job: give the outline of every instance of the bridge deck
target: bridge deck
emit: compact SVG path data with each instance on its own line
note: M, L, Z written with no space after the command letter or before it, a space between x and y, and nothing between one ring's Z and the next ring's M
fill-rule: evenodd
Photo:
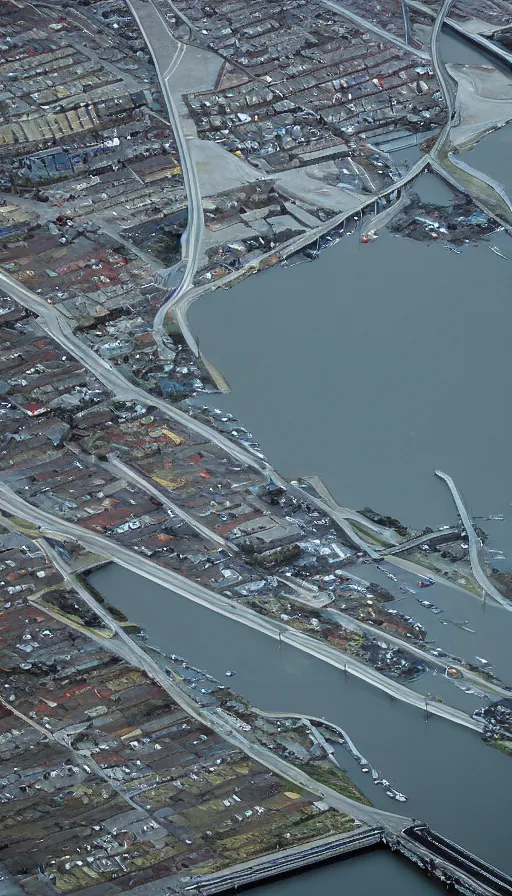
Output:
M456 870L461 871L466 877L471 879L475 886L475 892L490 892L505 896L512 896L512 879L508 875L469 852L426 826L422 825L406 829L404 833L408 838L428 851L432 856L449 864Z

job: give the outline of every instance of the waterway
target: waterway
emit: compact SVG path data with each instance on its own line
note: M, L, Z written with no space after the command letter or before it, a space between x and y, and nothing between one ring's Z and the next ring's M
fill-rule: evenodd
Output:
M503 233L491 239L510 260L499 259L484 242L457 255L433 243L428 245L383 234L376 242L363 246L355 233L311 263L288 269L277 268L249 279L235 289L209 295L191 309L191 323L206 354L227 376L233 392L214 403L237 415L255 435L275 467L288 477L318 472L341 504L356 507L370 505L415 527L455 522L456 516L447 488L432 476L437 466L454 476L477 516L504 512L506 521L486 524L492 545L510 554L512 543L512 480L508 453L512 432L506 391L510 378L509 335L511 331L510 270L512 243ZM404 809L510 873L512 866L508 832L512 791L509 759L485 746L475 734L401 704L313 658L184 599L112 565L94 574L93 582L101 592L147 630L150 642L169 652L175 652L224 681L225 669L235 669L234 689L262 708L303 712L325 717L345 727L367 759L410 798ZM493 660L499 675L512 677L512 662L509 656L511 614L482 606L444 586L436 586L427 596L444 609L443 619L465 620L480 633L476 637L428 613L411 597L396 605L427 625L440 645L465 656L476 652ZM259 888L264 896L304 895L316 886L327 896L338 892L424 895L439 889L394 856L378 852ZM483 63L489 58L451 34L442 36L445 61ZM395 806L346 755L345 766L376 805L389 809ZM494 142L487 139L480 147L479 165L502 180ZM422 181L425 197L434 200L434 192ZM510 132L501 131L510 149Z
M475 169L480 170L492 177L503 186L508 196L512 198L512 168L511 164L512 132L512 124L508 124L488 135L473 148L462 155L462 159Z
M410 799L400 810L423 820L500 867L512 871L512 858L509 847L508 819L512 797L511 759L485 745L477 734L435 717L426 720L423 712L394 700L368 685L304 653L227 618L112 564L93 574L90 581L107 598L147 630L148 641L166 652L182 655L193 665L206 670L262 709L306 713L325 718L345 728L367 760ZM346 755L345 767L376 806L395 811L397 805ZM225 678L226 670L236 670L234 679Z
M503 389L510 376L509 334L512 320L509 286L512 240L502 233L491 240L510 256L510 263L491 252L487 243L465 247L461 255L446 251L441 244L408 240L385 233L366 246L352 233L314 262L287 268L279 267L250 278L232 290L212 293L190 308L191 327L199 336L202 349L227 378L232 392L216 398L216 405L233 413L253 432L275 467L288 477L318 473L340 503L357 508L367 506L392 515L413 526L453 523L457 517L447 487L433 476L437 467L451 474L478 515L509 511L512 497L508 447L512 432Z

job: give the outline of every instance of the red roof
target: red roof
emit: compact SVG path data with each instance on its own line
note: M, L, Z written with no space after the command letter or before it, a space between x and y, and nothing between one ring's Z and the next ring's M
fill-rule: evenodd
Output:
M22 406L22 410L31 416L40 415L49 411L49 407L41 406L35 403L29 403Z

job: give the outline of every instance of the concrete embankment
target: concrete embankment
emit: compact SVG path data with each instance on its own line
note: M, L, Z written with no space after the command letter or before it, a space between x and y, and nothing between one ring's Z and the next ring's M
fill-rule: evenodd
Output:
M232 867L228 871L200 877L185 884L183 888L186 893L206 895L233 892L240 888L247 887L266 879L291 875L308 867L346 857L374 848L385 843L383 830L379 828L364 828L355 831L311 842L307 845L277 852L266 856L256 861L243 863Z
M88 548L116 560L122 566L217 612L258 630L269 636L287 643L369 683L399 700L425 710L425 701L423 696L361 662L322 641L290 628L280 622L261 616L253 610L235 603L210 591L197 583L157 564L140 555L135 556L131 551L103 536L86 530L72 523L58 519L47 513L30 505L5 486L0 484L0 505L5 510L48 529L51 533L59 533L75 540ZM461 711L443 704L433 703L428 707L431 714L440 716L481 733L484 727L482 720L475 719Z
M435 876L444 884L455 888L468 896L510 896L512 892L512 879L506 874L425 825L416 823L405 830L397 837L386 835L386 841L392 849L398 849L401 853L430 874Z
M183 891L192 895L213 896L213 894L231 893L271 878L289 876L312 866L351 856L366 850L385 845L400 853L445 885L456 889L467 896L506 896L512 892L512 880L505 874L422 824L414 824L397 835L378 827L364 827L359 830L314 841L307 845L277 852L252 861L233 866L229 870L186 880L182 884Z
M284 243L245 266L240 270L226 276L219 282L210 283L189 289L185 292L171 296L158 312L162 326L167 315L172 312L191 351L198 357L199 350L196 340L190 328L187 315L189 307L204 294L219 287L230 287L266 266L278 260L282 260L316 242L318 238L342 225L348 219L374 205L376 201L398 191L422 172L427 166L429 159L427 155L416 163L405 176L372 197L364 197L359 202L355 201L353 206L330 218L324 223ZM203 356L202 360L206 365L206 360Z

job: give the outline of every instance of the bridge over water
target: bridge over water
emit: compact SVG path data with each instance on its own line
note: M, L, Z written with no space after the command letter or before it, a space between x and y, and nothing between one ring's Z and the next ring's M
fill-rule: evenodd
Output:
M400 852L427 873L467 896L512 896L512 878L421 823L412 823L398 833L379 827L363 826L356 831L324 838L302 846L285 850L246 862L214 874L183 879L182 891L190 896L214 896L214 894L231 893L250 887L269 879L298 873L317 864L335 861L367 850L385 846Z
M388 843L393 848L397 848L405 855L417 863L429 873L434 875L446 884L454 886L459 892L473 896L512 896L512 878L423 824L416 824L403 831L396 841Z

